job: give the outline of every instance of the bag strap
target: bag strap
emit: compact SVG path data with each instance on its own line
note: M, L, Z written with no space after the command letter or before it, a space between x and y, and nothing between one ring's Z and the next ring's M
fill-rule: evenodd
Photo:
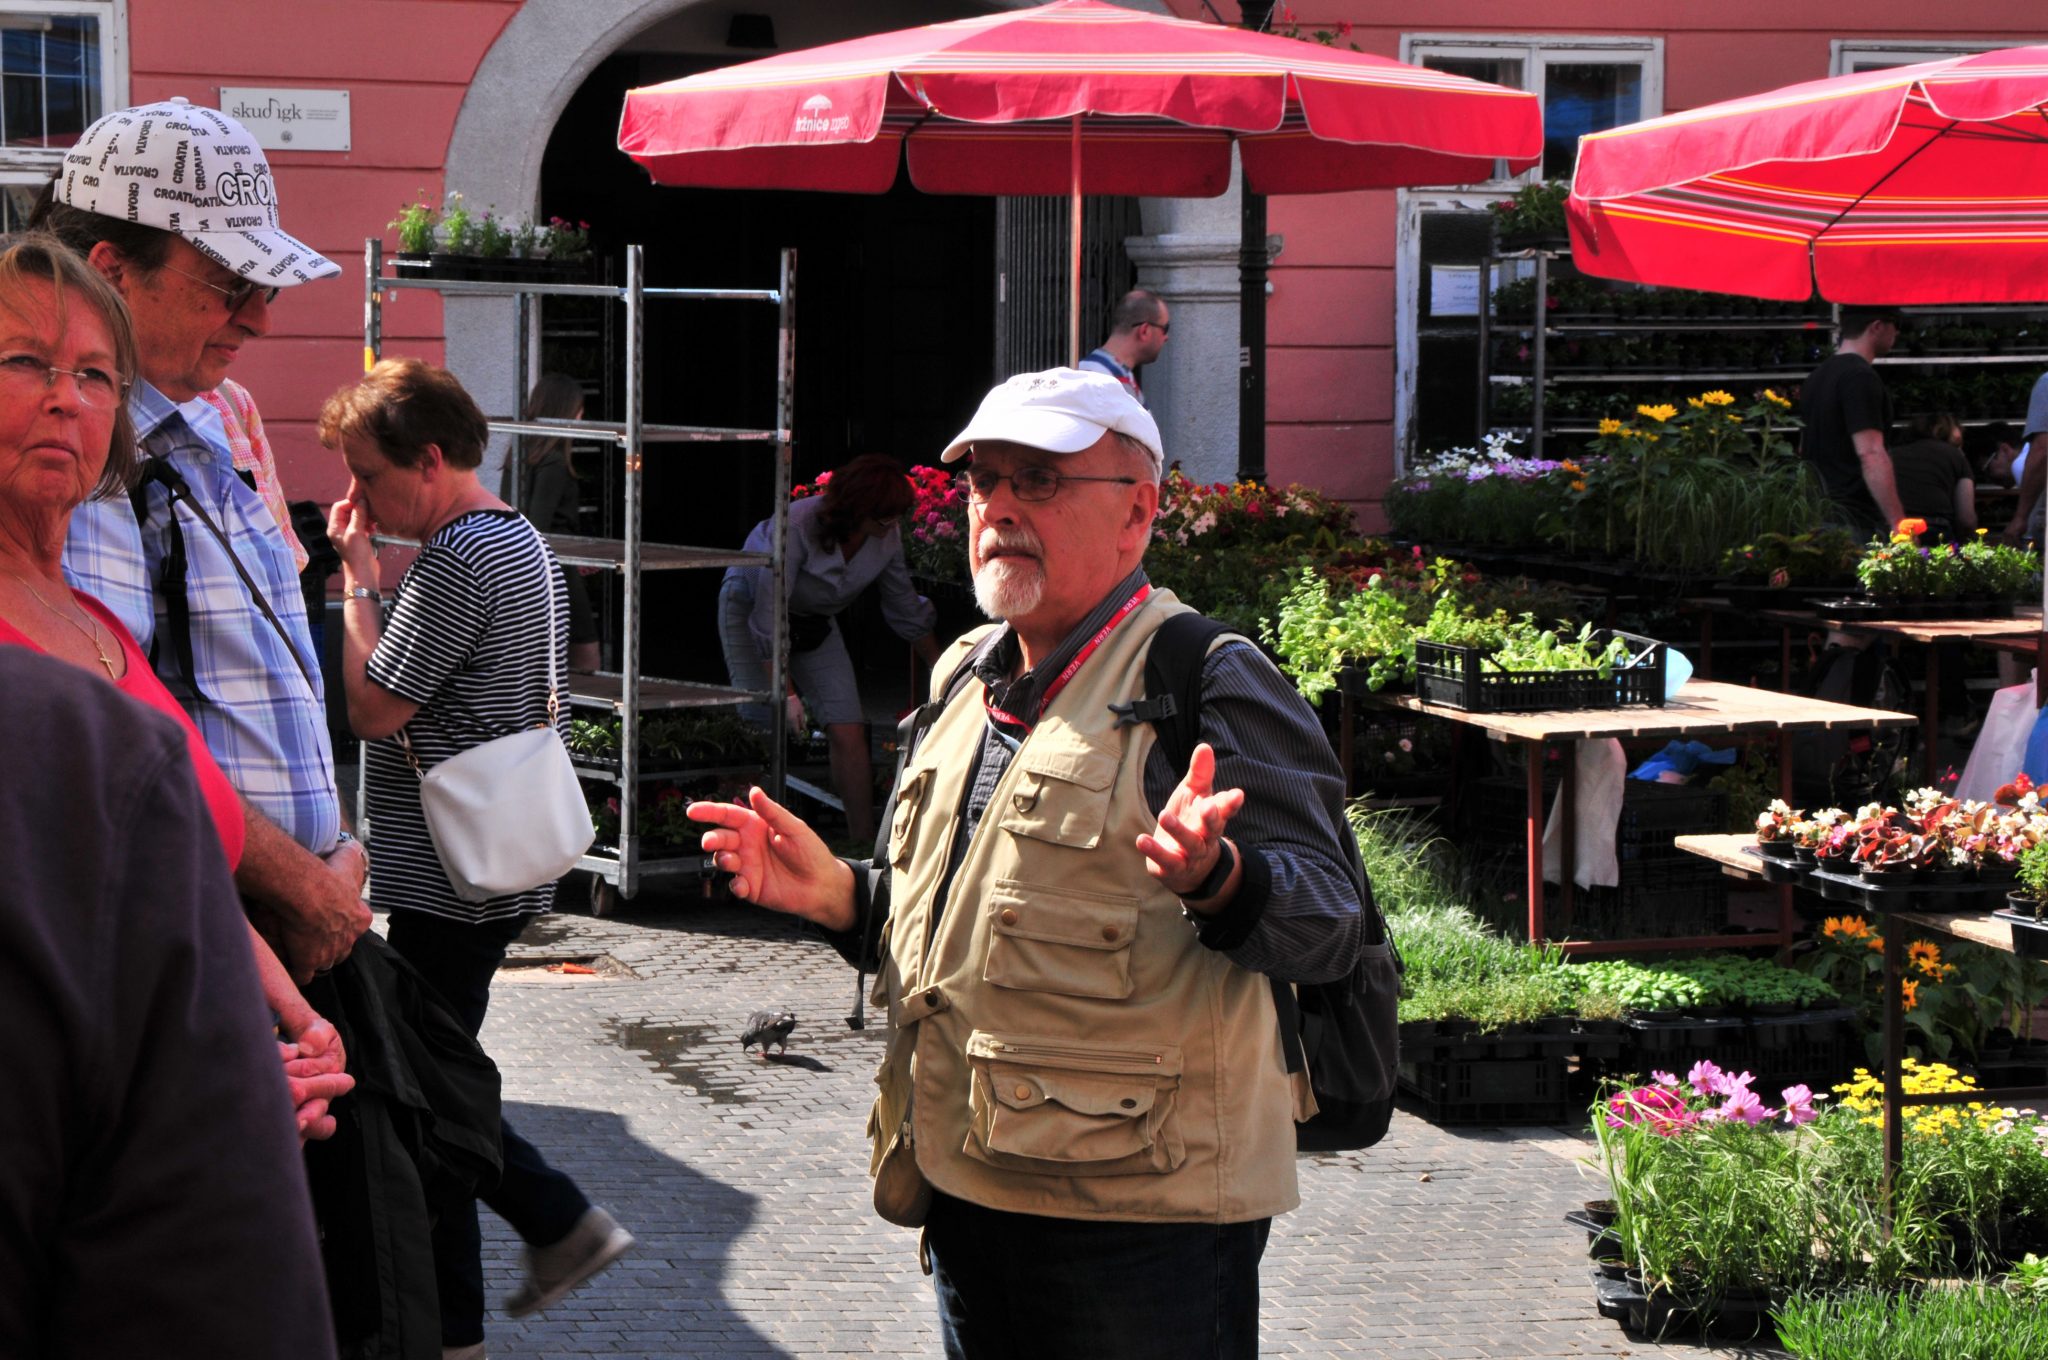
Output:
M992 629L969 650L939 689L939 697L915 707L900 720L897 727L897 757L888 798L882 807L893 808L905 770L925 731L934 723L973 676L975 665L986 653L1003 630ZM866 963L878 950L883 914L874 908L874 899L884 895L893 870L888 854L893 819L878 816L877 837L870 862L877 867L871 887L870 904L859 953L862 964L857 965L856 1000L854 1010L846 1019L850 1029L865 1029Z
M138 483L130 494L139 525L147 520L146 485L153 481L165 486L170 506L170 543L163 570L163 584L174 639L185 674L199 693L196 669L193 664L189 606L185 588L187 561L175 507L181 500L213 536L234 567L248 594L283 642L313 694L320 690L292 639L261 590L233 548L227 536L198 499L183 476L163 457L143 458Z
M548 659L548 694L546 719L534 727L554 727L559 717L559 690L556 654L556 628L555 583L545 539L536 531L535 540L539 553L548 621L544 642ZM424 774L409 739L404 725L394 733L404 758L418 779L424 780Z

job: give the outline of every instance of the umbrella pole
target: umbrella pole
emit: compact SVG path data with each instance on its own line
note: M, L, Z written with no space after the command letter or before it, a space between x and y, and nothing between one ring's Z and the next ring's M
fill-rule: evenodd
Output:
M1069 311L1069 342L1070 364L1077 366L1082 356L1080 327L1083 206L1081 171L1081 114L1075 114L1071 119L1070 154Z

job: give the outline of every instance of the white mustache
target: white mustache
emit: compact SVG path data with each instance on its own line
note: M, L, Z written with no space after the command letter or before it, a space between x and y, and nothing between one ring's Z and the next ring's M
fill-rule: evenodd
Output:
M1032 531L1021 528L1004 529L992 526L984 529L979 541L979 554L983 561L989 560L992 555L999 551L1021 552L1043 559L1043 544Z

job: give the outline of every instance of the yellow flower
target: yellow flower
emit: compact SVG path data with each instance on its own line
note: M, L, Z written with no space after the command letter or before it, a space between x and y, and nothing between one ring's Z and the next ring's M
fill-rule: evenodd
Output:
M1638 414L1660 422L1668 421L1677 415L1677 408L1668 404L1640 405L1636 408Z
M1980 527L1974 531L1977 536L1981 537L1988 534L1988 528Z
M1917 989L1919 984L1914 978L1902 979L1901 984L1903 1000L1903 1009L1909 1011L1917 1008Z
M1724 390L1717 389L1704 393L1701 399L1705 404L1717 406L1725 406L1734 404L1735 400L1734 396Z
M1824 935L1831 938L1840 937L1851 939L1861 939L1871 934L1871 928L1865 920L1855 917L1831 917L1824 920L1822 929Z
M1577 464L1570 460L1564 460L1559 465L1560 469L1568 473L1575 475L1582 473L1583 469Z
M1647 442L1659 442L1660 436L1656 434L1646 434L1641 437Z
M1916 940L1908 944L1907 951L1909 961L1923 972L1933 973L1938 971L1941 961L1941 952L1937 944L1924 940Z
M1792 402L1772 389L1765 389L1763 395L1766 401L1781 408L1791 408Z
M1700 410L1705 409L1706 402L1699 398L1687 398L1688 406L1693 409Z
M1611 435L1621 430L1621 423L1618 419L1610 418L1604 418L1599 422L1598 433L1602 435Z
M1587 488L1587 483L1582 479L1575 479L1570 482L1570 489L1576 492L1584 492Z
M1882 952L1884 945L1883 937L1879 935L1871 935L1867 942L1867 947L1874 952Z

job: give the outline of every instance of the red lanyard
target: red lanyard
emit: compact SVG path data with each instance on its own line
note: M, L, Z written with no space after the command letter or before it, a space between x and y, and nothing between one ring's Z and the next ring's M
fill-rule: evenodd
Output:
M1100 645L1152 592L1152 586L1148 583L1139 588L1077 653L1060 674L1052 681L1039 701L1031 721L1019 718L998 707L984 694L984 702L987 715L999 722L1030 730L1061 691Z

